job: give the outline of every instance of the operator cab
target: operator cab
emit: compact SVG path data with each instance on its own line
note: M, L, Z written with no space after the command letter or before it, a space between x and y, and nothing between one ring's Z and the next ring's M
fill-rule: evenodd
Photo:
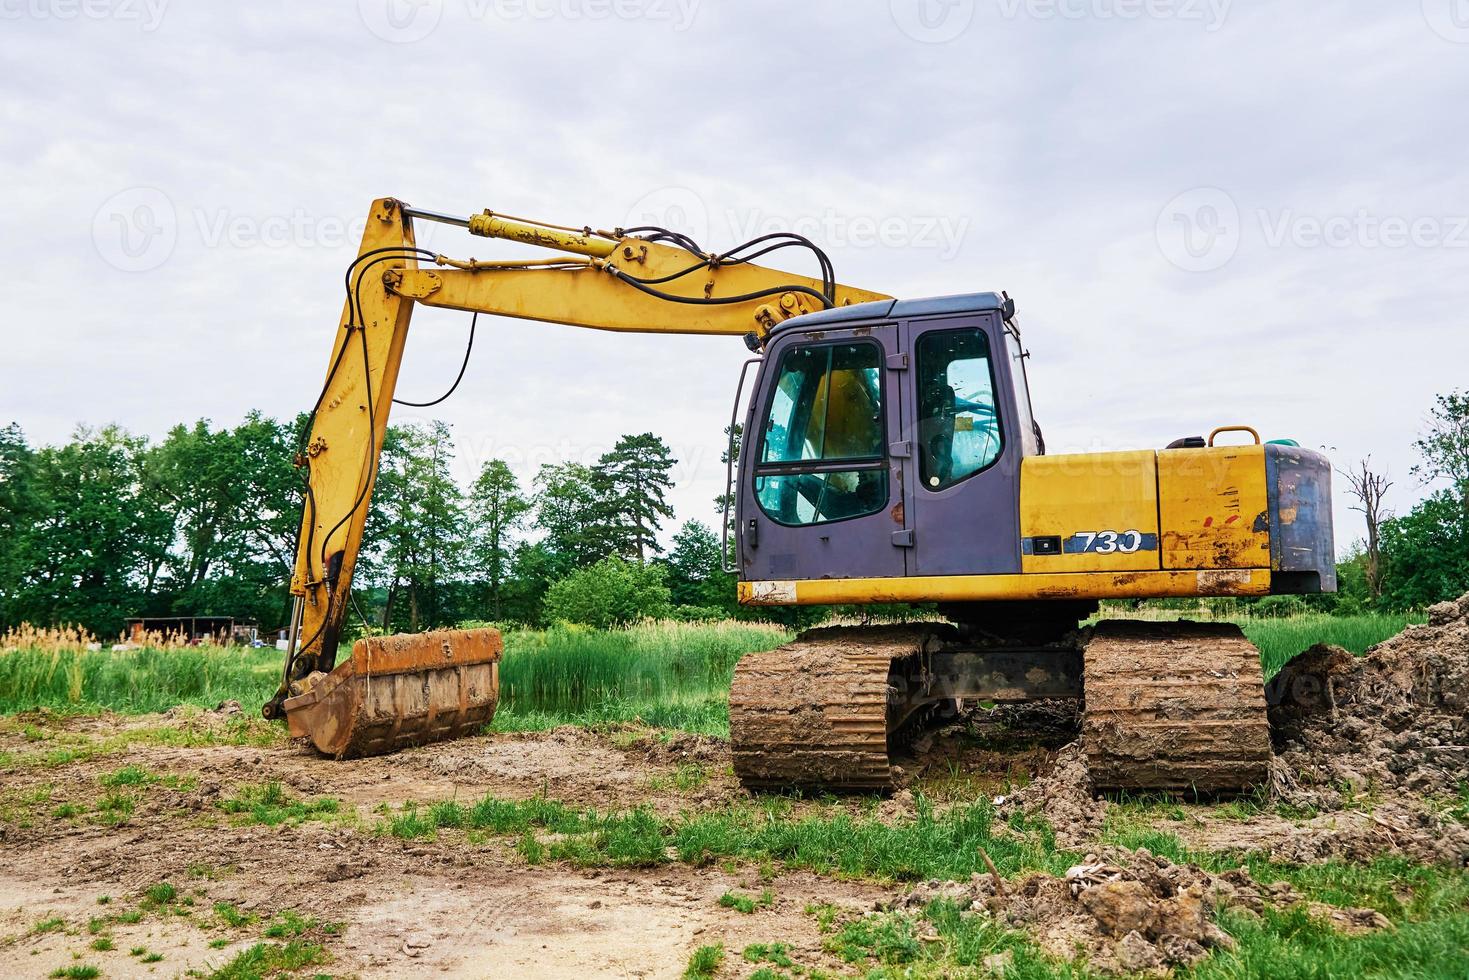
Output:
M1013 301L992 292L913 301L878 301L792 318L769 337L746 419L737 498L741 577L756 581L1020 572L1018 509L1020 460L1043 451L1033 422Z

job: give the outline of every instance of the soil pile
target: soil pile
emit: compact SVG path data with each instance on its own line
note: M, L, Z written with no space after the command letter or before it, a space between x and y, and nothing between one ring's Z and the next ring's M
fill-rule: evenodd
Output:
M1041 817L1054 829L1058 845L1064 848L1079 848L1100 834L1107 810L1107 800L1096 798L1089 773L1086 754L1080 741L1073 741L1057 751L1050 767L1029 784L1009 795L996 799L1001 814L1018 812Z
M1271 722L1279 762L1273 772L1276 794L1290 801L1333 809L1345 802L1341 788L1354 792L1408 792L1421 795L1454 794L1469 772L1469 597L1432 607L1428 625L1411 627L1358 657L1331 646L1315 646L1287 664L1270 686Z
M1018 882L1001 882L991 875L974 875L968 883L932 882L919 886L890 908L917 910L938 898L948 899L967 909L992 915L999 923L1031 933L1049 952L1066 957L1084 951L1092 968L1105 973L1160 973L1203 960L1213 948L1233 948L1234 940L1215 923L1216 910L1229 907L1247 915L1259 915L1267 905L1286 906L1302 903L1302 898L1288 883L1258 884L1244 867L1215 876L1197 866L1178 864L1143 849L1110 848L1088 857L1060 878L1038 872ZM1314 905L1310 911L1329 917L1339 928L1352 931L1385 927L1389 923L1376 911Z

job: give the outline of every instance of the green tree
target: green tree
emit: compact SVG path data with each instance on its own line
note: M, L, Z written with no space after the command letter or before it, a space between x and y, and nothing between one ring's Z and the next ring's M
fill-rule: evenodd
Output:
M514 548L509 577L504 587L503 614L507 620L538 626L545 624L543 602L551 584L567 573L561 560L552 554L545 542L520 542Z
M536 476L536 525L544 534L543 542L546 555L550 557L557 579L576 569L586 567L609 555L610 547L604 518L603 491L596 472L581 463L544 464Z
M167 522L172 545L162 557L162 573L168 579L172 591L187 594L205 580L243 530L244 505L249 479L230 431L213 429L208 420L200 420L190 426L176 425L161 443L147 451L143 459L146 491L151 502ZM157 585L152 581L148 582L150 592Z
M1433 603L1456 598L1469 590L1469 518L1462 501L1452 490L1441 490L1419 503L1408 515L1387 519L1382 528L1382 547L1384 567L1383 602L1393 609L1420 608Z
M13 608L16 618L44 624L74 623L104 635L120 632L125 617L137 611L145 594L139 586L145 555L167 540L167 525L140 500L140 468L146 442L114 426L99 430L79 429L71 442L60 448L46 447L35 454L35 519L28 537L27 568Z
M19 620L18 604L33 560L34 535L32 529L43 510L36 475L36 459L19 426L13 423L0 430L0 627L17 624Z
M549 618L603 629L630 624L645 618L660 618L668 615L671 603L663 566L629 562L615 555L573 573L550 587L545 598L545 612Z
M623 436L608 453L602 455L594 470L599 485L602 523L617 554L642 562L663 550L656 539L662 520L674 517L666 498L672 486L671 471L676 462L666 444L652 433Z
M183 614L216 613L257 620L268 628L283 622L288 608L284 593L294 562L294 542L300 518L300 476L294 469L290 428L253 411L238 427L214 429L207 420L173 428L162 442L144 453L140 505L163 526L165 537L146 554L143 589L150 597L150 611Z
M1427 481L1442 479L1449 481L1465 509L1469 511L1469 391L1439 395L1429 417L1429 430L1414 444L1423 459L1413 470L1414 474Z
M716 608L726 610L732 608L735 597L733 578L723 571L720 541L708 526L698 521L686 522L673 538L673 547L667 558L669 591L676 605Z
M411 631L452 622L457 612L452 601L452 584L465 568L464 508L463 495L451 474L453 455L451 432L445 422L399 427L391 440L386 438L377 482L383 498L374 530L383 537L380 566L387 574L388 588L383 617L384 628L391 628L403 618L398 599L407 598L406 627Z
M492 459L486 462L470 490L468 501L468 513L472 528L470 546L475 565L484 577L488 602L493 617L497 619L502 615L504 583L509 574L513 555L512 534L522 527L532 507L531 501L522 493L518 480L505 461Z
M737 494L734 490L738 480L737 468L742 443L743 425L737 422L724 428L725 445L721 452L720 462L726 467L726 475L730 477L724 492L714 498L715 510L725 524L724 531L725 539L733 551L737 546L735 529Z

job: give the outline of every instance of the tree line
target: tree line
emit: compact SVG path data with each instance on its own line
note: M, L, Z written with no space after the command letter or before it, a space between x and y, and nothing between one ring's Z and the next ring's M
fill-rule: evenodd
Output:
M1469 391L1438 395L1428 417L1425 432L1414 444L1419 458L1409 475L1422 485L1438 486L1403 515L1393 515L1388 504L1388 492L1394 484L1389 475L1374 468L1370 457L1340 471L1356 509L1364 518L1365 537L1358 541L1345 561L1339 564L1339 593L1321 600L1330 608L1344 612L1363 608L1412 609L1455 598L1469 591Z
M559 619L606 627L646 616L702 618L737 614L733 577L723 572L721 541L709 524L690 520L674 534L666 555L659 541L674 515L667 501L675 458L652 432L624 436L594 463L547 463L525 487L504 460L488 459L466 487L454 479L454 450L448 425L432 422L388 427L349 613L358 627L406 632L478 619L540 625ZM114 426L79 429L65 445L33 447L15 423L0 429L0 626L75 624L102 636L117 635L128 616L233 615L270 629L285 623L304 484L294 461L304 416L284 423L253 411L238 426L178 425L155 443ZM1394 515L1386 502L1392 481L1366 460L1340 472L1365 519L1366 535L1338 566L1341 591L1331 596L1267 598L1262 603L1342 611L1419 608L1469 591L1469 392L1438 396L1420 440L1413 478L1435 488L1406 513ZM765 610L799 626L825 613L814 609ZM1350 525L1337 515L1344 538Z
M102 636L118 634L126 617L214 614L254 620L267 630L285 624L304 480L294 463L304 416L285 423L254 411L235 427L217 427L206 420L176 427L155 443L114 426L79 429L65 445L32 447L16 423L0 430L0 625L76 623ZM709 525L692 520L678 531L666 556L659 537L673 513L667 499L675 460L665 442L650 432L624 436L593 464L549 463L524 487L504 460L489 459L466 488L453 477L454 450L448 425L434 422L388 427L356 575L351 616L361 627L411 631L478 618L539 624L561 617L603 625L650 615L720 616L734 610L733 580L722 571L720 546Z

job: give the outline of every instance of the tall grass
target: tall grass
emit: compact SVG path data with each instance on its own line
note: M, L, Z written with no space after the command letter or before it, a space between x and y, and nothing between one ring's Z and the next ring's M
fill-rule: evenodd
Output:
M1196 608L1180 607L1131 609L1107 605L1097 619L1138 619L1156 621L1192 620L1233 622L1240 625L1248 639L1260 649L1262 664L1268 679L1294 656L1320 643L1337 645L1359 655L1375 645L1401 632L1408 624L1424 622L1422 614L1386 613L1377 612L1343 615L1320 613L1300 613L1284 616L1252 615L1248 606L1220 609L1211 604L1219 600L1201 600Z
M745 653L773 648L790 639L790 633L774 625L731 621L719 623L650 623L607 632L565 625L545 631L514 629L505 632L506 653L501 666L501 703L494 725L501 730L535 730L562 724L588 725L639 720L650 725L718 735L727 734L729 685L735 663ZM72 712L155 713L183 703L208 707L231 698L253 711L274 690L280 667L279 653L273 649L161 646L116 651L95 649L91 638L79 633L32 631L0 636L0 714L43 707ZM1318 642L1334 643L1358 653L1402 630L1409 617L1384 614L1341 616L1310 614L1281 618L1255 618L1235 612L1230 615L1260 649L1267 675L1273 675L1287 660ZM1195 611L1142 611L1146 618L1204 618Z
M129 713L158 712L182 704L211 707L227 699L239 700L245 706L258 706L278 682L280 663L277 651L200 646L122 650L89 650L84 647L23 648L0 653L0 714L44 707L63 711L87 713L108 710Z
M565 625L545 631L516 630L505 633L506 654L501 666L501 703L495 726L503 730L540 728L559 723L583 724L638 720L654 725L714 734L727 733L727 698L735 663L746 653L774 648L791 638L782 628L765 624L730 621L700 624L659 622L606 632Z
M776 647L790 636L775 625L737 622L690 624L669 622L644 624L610 632L563 626L548 631L512 630L505 633L506 652L501 667L502 700L496 724L503 729L536 729L562 724L641 720L651 725L711 733L727 732L727 695L734 665L744 653ZM155 713L183 703L209 707L231 698L252 710L268 697L278 682L281 654L271 649L172 646L119 650L89 649L96 644L84 634L32 631L9 635L0 647L0 714L45 707L70 712Z
M1326 614L1308 614L1282 618L1237 618L1247 637L1260 649L1262 662L1267 677L1272 676L1294 656L1318 643L1338 645L1356 654L1361 654L1371 647L1399 633L1411 622L1423 622L1422 618L1403 614L1366 613L1349 616L1337 616Z

